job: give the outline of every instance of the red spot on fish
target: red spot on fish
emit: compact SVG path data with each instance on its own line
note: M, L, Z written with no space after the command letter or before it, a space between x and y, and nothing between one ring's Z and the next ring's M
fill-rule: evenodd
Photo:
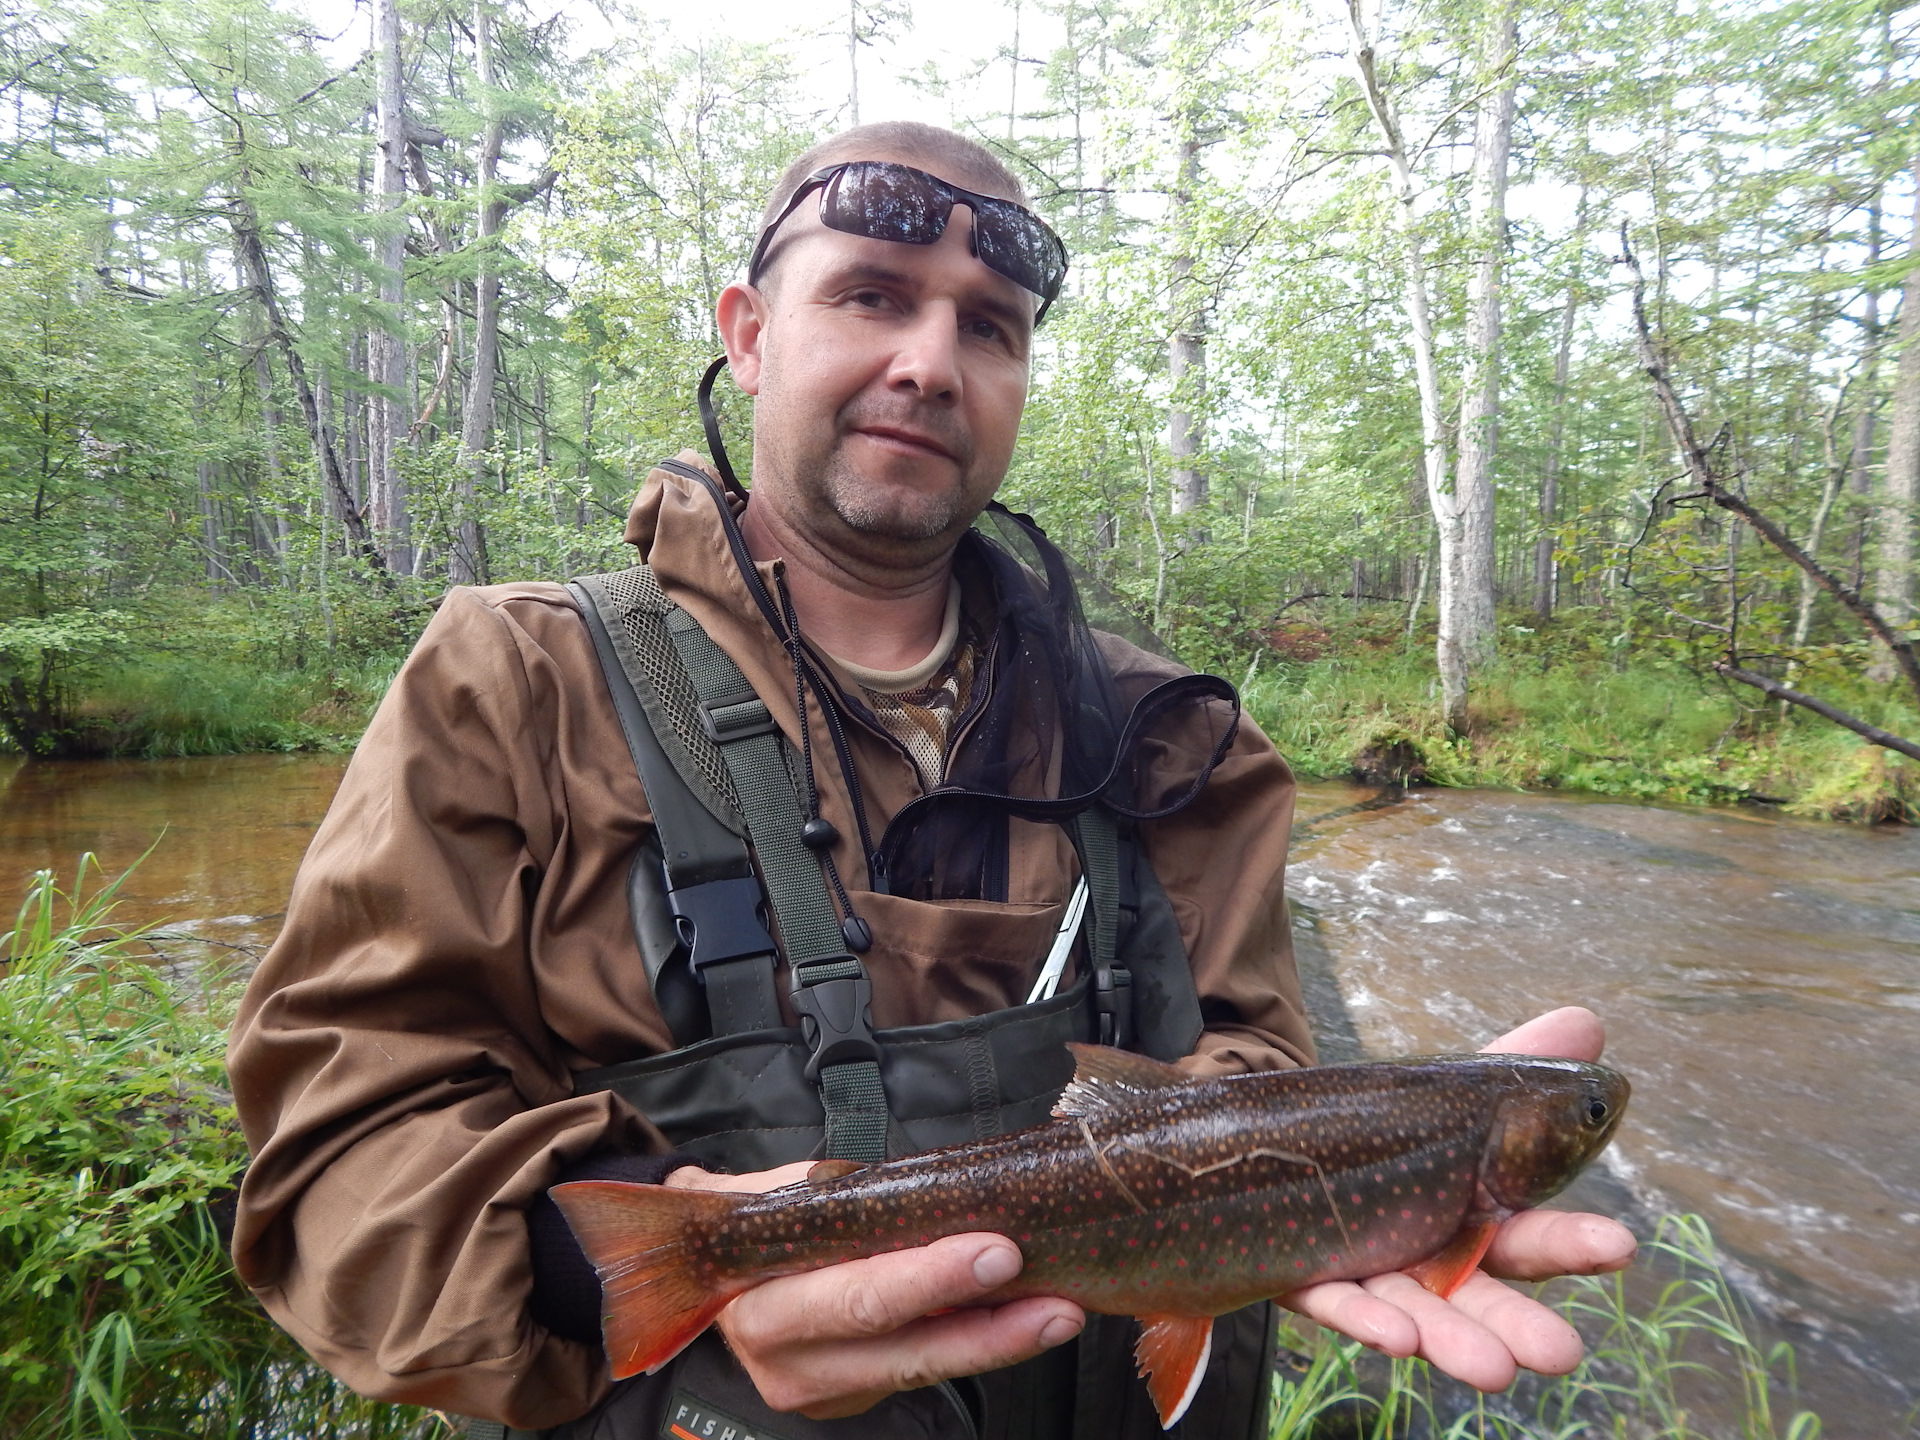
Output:
M1412 1213L1410 1209L1403 1208L1401 1211L1401 1219L1408 1219L1412 1218Z

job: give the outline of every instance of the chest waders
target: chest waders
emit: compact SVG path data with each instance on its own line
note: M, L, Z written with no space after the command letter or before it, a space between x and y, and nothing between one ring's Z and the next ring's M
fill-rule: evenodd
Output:
M1119 1044L1168 1061L1189 1054L1202 1028L1198 999L1172 906L1135 846L1104 809L1085 812L1069 827L1089 889L1084 974L1054 998L952 1022L873 1030L865 964L848 949L819 861L802 838L803 811L782 732L735 664L641 567L571 582L655 820L629 874L632 919L647 979L679 1046L671 1052L576 1074L575 1092L613 1091L650 1119L678 1148L735 1173L823 1156L875 1161L1017 1130L1044 1120L1073 1072L1068 1041ZM1012 1368L894 1395L860 1416L826 1423L772 1411L711 1329L658 1374L627 1379L588 1417L541 1433L550 1440L1146 1440L1163 1434L1143 1384L1134 1378L1134 1320L1091 1314L1079 1339ZM1265 1440L1274 1325L1269 1304L1219 1317L1206 1380L1176 1435ZM784 1024L775 987L783 958L799 1028ZM531 1432L472 1429L472 1436L531 1436Z

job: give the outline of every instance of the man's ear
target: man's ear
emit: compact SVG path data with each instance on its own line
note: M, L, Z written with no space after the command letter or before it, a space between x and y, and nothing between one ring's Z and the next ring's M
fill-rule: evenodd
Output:
M727 354L731 378L740 390L750 395L758 393L764 335L770 312L767 297L756 287L741 282L727 287L719 297L716 309L716 324Z

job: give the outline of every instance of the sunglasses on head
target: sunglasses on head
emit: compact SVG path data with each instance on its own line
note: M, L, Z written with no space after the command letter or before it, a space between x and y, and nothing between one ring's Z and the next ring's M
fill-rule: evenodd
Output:
M1059 238L1035 213L1013 202L964 189L921 170L894 162L854 161L828 167L809 176L760 236L748 268L748 282L756 284L775 232L812 191L820 191L820 221L830 229L867 238L931 246L942 238L955 203L968 205L972 216L970 252L994 271L1041 298L1043 302L1034 322L1037 328L1060 291L1068 266L1067 250Z

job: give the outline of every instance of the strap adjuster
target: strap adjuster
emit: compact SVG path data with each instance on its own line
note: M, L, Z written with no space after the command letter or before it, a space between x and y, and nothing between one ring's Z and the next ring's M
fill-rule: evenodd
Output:
M1131 1038L1132 998L1131 993L1132 979L1130 970L1123 966L1097 967L1093 976L1093 1008L1098 1018L1098 1044L1123 1047Z
M803 1031L811 1052L804 1074L817 1083L822 1067L857 1061L879 1061L879 1051L870 1022L871 984L862 967L860 973L808 984L802 980L790 993L791 1002L802 1023ZM830 957L830 961L844 962L854 959L851 955Z
M665 898L680 938L689 951L689 968L705 984L704 966L755 956L774 954L775 947L764 916L764 898L758 878L752 876L706 882L668 890Z
M750 690L699 704L698 711L702 730L711 740L723 745L760 736L778 733L778 726L764 702Z

